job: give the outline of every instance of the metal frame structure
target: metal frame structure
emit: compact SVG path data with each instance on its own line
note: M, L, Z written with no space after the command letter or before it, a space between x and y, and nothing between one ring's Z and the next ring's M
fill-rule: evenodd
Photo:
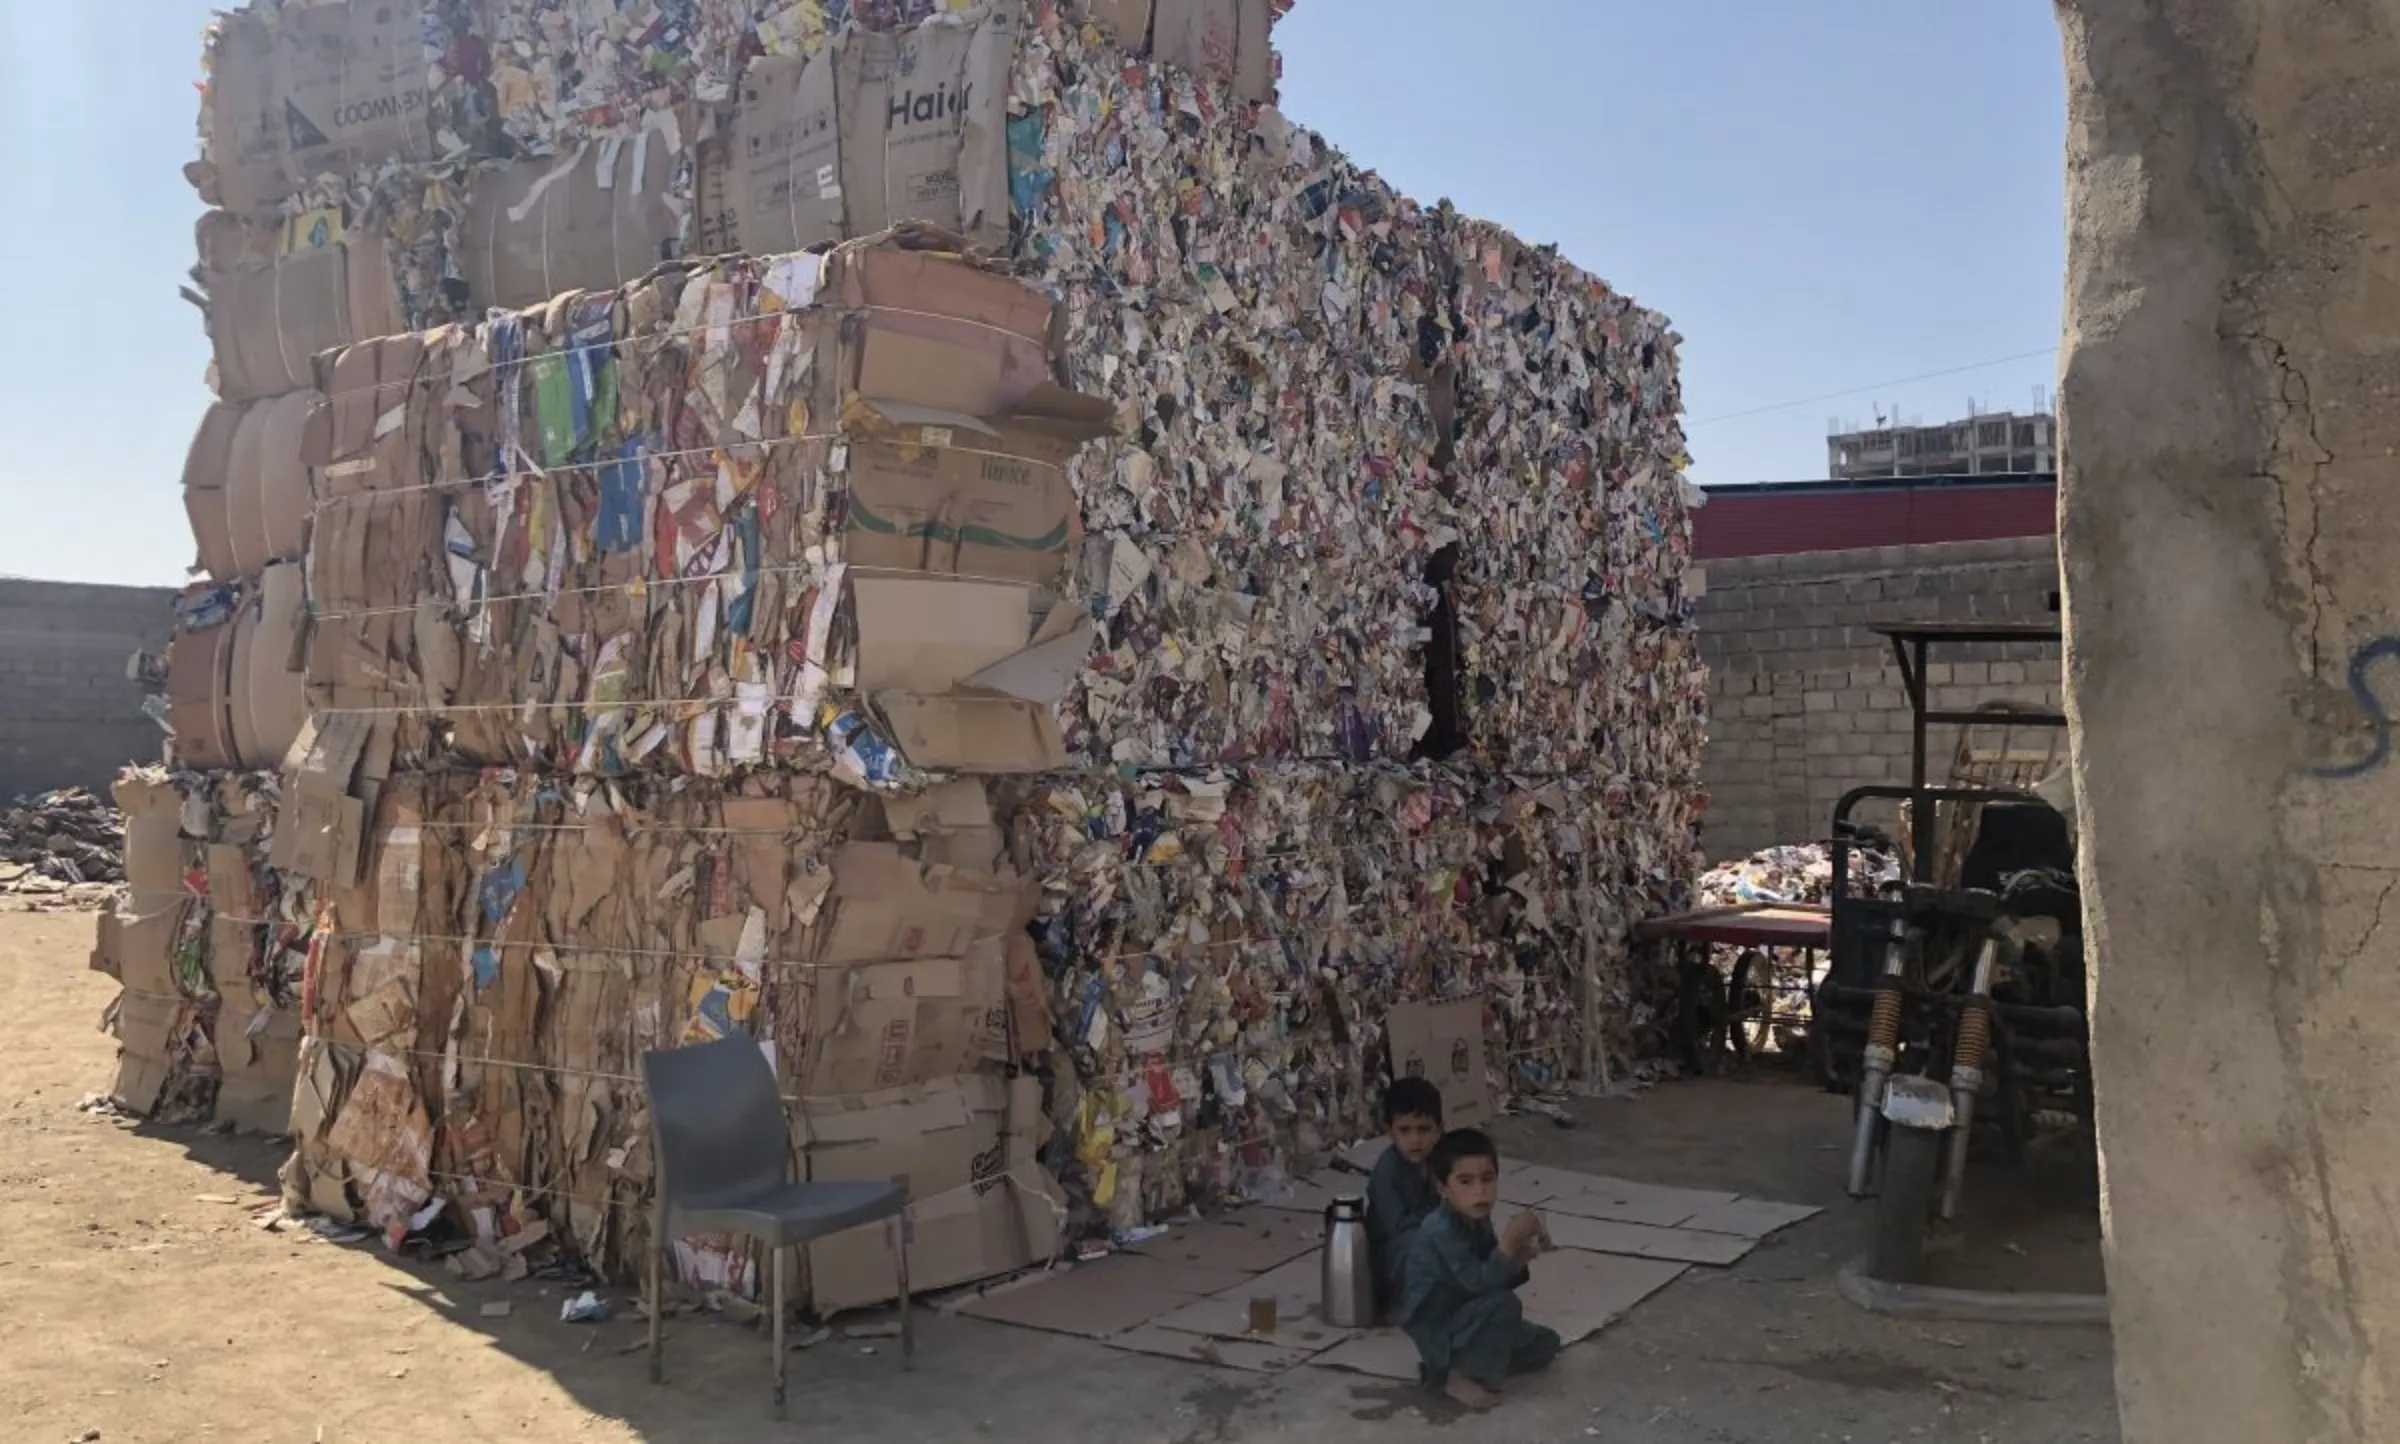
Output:
M1928 705L1928 674L1932 650L1935 645L2022 644L2061 644L2064 634L2058 622L2002 624L1894 624L1872 628L1891 645L1912 709L1911 797L1922 799L1911 806L1912 881L1929 882L1935 857L1934 808L1923 804L1941 799L1927 785L1929 728L1933 725L1985 726L1995 720L1989 712L1933 710ZM2039 711L2011 711L2008 720L2015 725L2065 727L2068 721L2062 713ZM1844 880L1838 865L1834 881L1838 895ZM2011 794L1990 791L1979 796L2004 797Z

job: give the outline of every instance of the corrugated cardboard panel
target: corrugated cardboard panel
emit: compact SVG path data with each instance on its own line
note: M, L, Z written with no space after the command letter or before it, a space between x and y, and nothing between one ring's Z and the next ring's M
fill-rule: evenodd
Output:
M138 1115L146 1115L156 1106L172 1071L167 1060L172 1032L182 1016L183 1004L172 996L138 993L130 989L119 998L116 1027L120 1046L117 1075L110 1096L121 1108Z
M1039 1082L1026 1078L1007 1085L989 1077L975 1077L932 1088L858 1099L843 1121L846 1141L808 1150L811 1179L866 1181L906 1176L911 1184L909 1279L914 1291L952 1287L1052 1257L1059 1237L1063 1193L1035 1160L1044 1129ZM870 1225L813 1245L808 1249L811 1302L821 1311L874 1305L897 1296L897 1269L882 1226ZM962 1125L953 1110L930 1111L927 1099L942 1088L953 1089L972 1114Z
M732 200L742 246L760 255L796 251L845 238L840 136L835 87L836 49L830 46L811 58L770 56L753 60L743 71L730 156Z
M398 156L429 159L439 154L431 130L429 67L418 8L385 0L325 0L312 5L285 5L271 15L254 7L224 17L208 90L211 134L203 189L231 211L269 210L310 176Z
M1044 385L1009 417L989 419L897 403L868 404L844 418L856 437L849 455L843 553L854 564L1054 585L1081 539L1080 511L1064 466L1082 445L1110 433L1113 417L1108 402Z
M1152 46L1157 59L1229 84L1239 99L1263 103L1274 100L1273 64L1269 41L1271 14L1269 0L1157 0Z
M1028 586L913 575L856 575L852 582L852 604L858 639L857 685L870 692L893 691L936 694L953 690L981 671L1024 650L1033 632L1035 592Z
M216 356L218 393L228 401L258 401L312 385L317 353L402 330L387 250L378 238L354 232L341 242L285 255L270 264L204 270L210 332Z
M476 177L459 241L457 261L477 306L509 308L538 306L568 291L608 290L638 278L674 253L683 225L667 204L667 190L680 160L659 131L645 130L620 143L595 143L562 157L524 160Z
M176 756L184 766L200 770L228 769L237 765L228 695L233 636L230 623L202 630L180 632L168 648L168 700Z
M1004 995L1003 959L996 943L965 957L813 968L809 976L810 1029L806 1055L794 1070L807 1094L822 1097L892 1088L963 1074L981 1062L991 1014Z
M872 699L888 725L893 743L912 764L926 769L976 775L1052 772L1067 766L1066 749L1051 707L1007 697L962 695L930 697L887 692Z
M890 843L849 843L833 852L833 881L814 959L823 963L846 963L962 956L979 942L999 938L1025 909L1032 883L1013 874L980 873L921 862Z
M1051 298L1013 279L924 248L936 238L913 231L911 244L862 245L837 251L829 260L824 283L827 295L858 316L845 387L868 400L898 402L980 417L1005 416L1042 389L1055 384L1051 340Z
M1386 1025L1393 1076L1420 1076L1434 1082L1443 1094L1445 1119L1451 1127L1475 1126L1493 1116L1483 1030L1483 1006L1480 1000L1468 999L1441 1004L1411 1003L1392 1008Z

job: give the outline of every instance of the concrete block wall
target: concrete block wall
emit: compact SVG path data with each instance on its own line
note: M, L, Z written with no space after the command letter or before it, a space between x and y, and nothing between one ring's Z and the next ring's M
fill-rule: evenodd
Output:
M129 761L157 762L165 734L141 709L144 689L126 676L128 659L139 649L162 650L171 636L174 590L0 579L0 799L69 786L84 786L104 797L119 768Z
M2030 622L2054 619L2047 601L2058 585L2054 540L2044 537L1710 561L1699 619L1703 653L1711 668L1711 726L1702 776L1711 798L1703 839L1710 858L1736 857L1772 844L1822 840L1839 796L1856 785L1908 780L1911 712L1888 642L1868 629L1885 622ZM2055 708L2060 704L2060 658L2055 645L1938 649L1927 680L1936 710L1967 710L1998 699ZM1957 727L1935 727L1928 738L1929 776L1947 778L1959 740ZM2049 744L2047 734L2030 733L2012 746ZM1996 746L1998 734L1985 730L1978 743ZM1873 819L1888 825L1894 815L1886 808Z

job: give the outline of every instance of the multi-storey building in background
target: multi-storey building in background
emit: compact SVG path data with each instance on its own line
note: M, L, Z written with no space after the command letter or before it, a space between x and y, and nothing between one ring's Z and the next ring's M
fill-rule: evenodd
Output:
M1879 426L1875 429L1838 431L1828 436L1828 476L1839 481L1878 478L2048 473L2054 471L2056 418L2050 412L1973 414L1964 419L1939 425Z

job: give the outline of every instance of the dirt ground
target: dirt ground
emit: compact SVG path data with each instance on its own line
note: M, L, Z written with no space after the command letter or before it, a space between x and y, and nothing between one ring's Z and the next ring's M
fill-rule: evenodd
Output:
M83 970L93 925L87 916L0 916L0 990L12 1002L10 1040L0 1052L0 1413L6 1438L44 1444L218 1440L399 1444L448 1439L709 1444L801 1437L852 1441L1109 1439L1117 1444L1337 1444L1455 1437L1461 1421L1412 1390L1310 1369L1271 1379L1119 1354L1091 1344L961 1319L935 1318L920 1332L920 1369L904 1379L890 1346L834 1341L795 1357L792 1424L767 1423L765 1346L749 1329L681 1320L671 1335L669 1384L648 1386L624 1295L614 1323L560 1324L558 1292L535 1285L466 1285L376 1252L258 1230L242 1204L268 1197L278 1153L267 1141L133 1127L77 1108L109 1083L113 1044L93 1027L114 985ZM1860 1222L1838 1193L1844 1105L1788 1083L1707 1081L1589 1106L1576 1128L1514 1120L1502 1146L1528 1158L1663 1183L1728 1188L1828 1207L1726 1271L1698 1270L1516 1392L1479 1434L1499 1440L1605 1439L1620 1444L1880 1444L1919 1440L2036 1444L2117 1440L2105 1330L1904 1324L1853 1312L1833 1289ZM2002 1253L2049 1258L2070 1275L2088 1242L2029 1209L1994 1226Z

